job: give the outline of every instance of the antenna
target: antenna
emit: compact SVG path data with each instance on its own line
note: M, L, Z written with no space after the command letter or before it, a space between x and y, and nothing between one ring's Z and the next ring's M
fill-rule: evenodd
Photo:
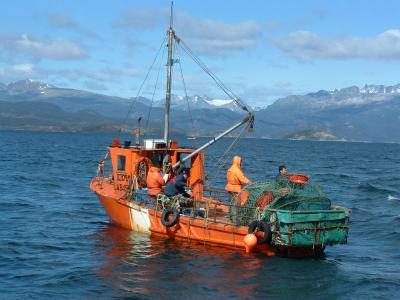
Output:
M170 28L174 27L173 26L173 1L171 1L170 14Z

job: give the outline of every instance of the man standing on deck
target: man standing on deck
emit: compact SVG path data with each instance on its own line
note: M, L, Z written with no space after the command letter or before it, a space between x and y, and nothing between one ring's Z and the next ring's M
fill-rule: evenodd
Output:
M242 160L240 156L234 156L232 165L228 170L226 175L227 181L225 188L226 191L231 192L232 196L236 196L240 193L241 193L243 189L243 185L250 185L251 181L245 176L241 169L241 164Z
M230 217L233 223L237 224L239 220L239 212L238 207L239 207L245 204L248 198L249 194L243 187L244 184L250 185L251 181L245 176L241 169L241 164L242 160L240 156L234 156L232 166L228 170L226 175L227 181L225 188L225 190L229 192L231 196L231 205L229 211Z

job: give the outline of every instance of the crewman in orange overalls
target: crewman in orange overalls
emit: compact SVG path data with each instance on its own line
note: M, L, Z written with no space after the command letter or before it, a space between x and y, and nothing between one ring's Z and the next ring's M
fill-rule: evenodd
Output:
M251 183L251 182L244 174L241 169L241 163L242 161L240 156L234 156L232 166L228 169L226 177L227 177L227 183L225 189L232 194L232 197L236 196L243 191L247 192L247 196L248 198L248 193L247 191L243 189L243 185L247 184L248 185L252 184ZM240 203L242 206L247 199L247 198L246 199L241 199Z
M251 182L243 173L241 169L241 163L242 161L240 156L234 156L232 166L228 169L226 177L227 177L227 183L225 189L230 193L231 197L231 204L229 208L229 212L230 218L235 225L239 223L240 217L240 212L239 207L244 205L248 199L249 195L248 191L243 188L243 184L251 184Z
M165 183L161 172L159 168L154 166L152 166L149 170L146 181L147 189L147 194L150 196L155 197L159 194L163 194L163 190L162 188Z

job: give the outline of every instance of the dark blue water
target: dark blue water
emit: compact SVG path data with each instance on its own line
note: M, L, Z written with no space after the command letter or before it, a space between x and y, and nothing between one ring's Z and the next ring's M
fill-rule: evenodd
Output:
M351 226L348 244L326 248L326 258L297 260L275 257L269 258L259 254L246 254L242 251L162 239L129 232L111 225L95 195L87 187L96 170L96 162L105 155L105 146L110 143L112 136L99 134L0 132L0 294L2 299L27 298L99 298L104 299L130 297L137 298L232 298L255 299L265 298L286 299L400 299L400 145L355 143L258 140L243 140L228 157L237 154L244 156L244 171L254 181L274 176L280 164L285 163L291 172L302 172L310 175L312 179L321 185L334 203L352 208ZM220 185L223 181L223 171L216 169L218 156L226 150L232 140L225 140L209 149L207 172ZM186 145L202 141L183 140Z

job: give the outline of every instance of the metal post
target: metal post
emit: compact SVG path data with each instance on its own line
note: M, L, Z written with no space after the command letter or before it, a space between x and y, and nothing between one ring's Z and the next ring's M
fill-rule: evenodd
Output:
M135 132L135 142L136 146L139 146L140 144L140 124L142 117L139 117L137 120L137 126Z
M173 40L175 33L172 28L173 4L172 2L171 4L171 8L170 27L168 31L168 51L167 72L167 76L166 99L165 111L164 130L164 140L166 144L166 147L169 148L169 129L170 119L169 121L170 113L171 90L172 76L172 72L173 60L172 56L173 48Z

